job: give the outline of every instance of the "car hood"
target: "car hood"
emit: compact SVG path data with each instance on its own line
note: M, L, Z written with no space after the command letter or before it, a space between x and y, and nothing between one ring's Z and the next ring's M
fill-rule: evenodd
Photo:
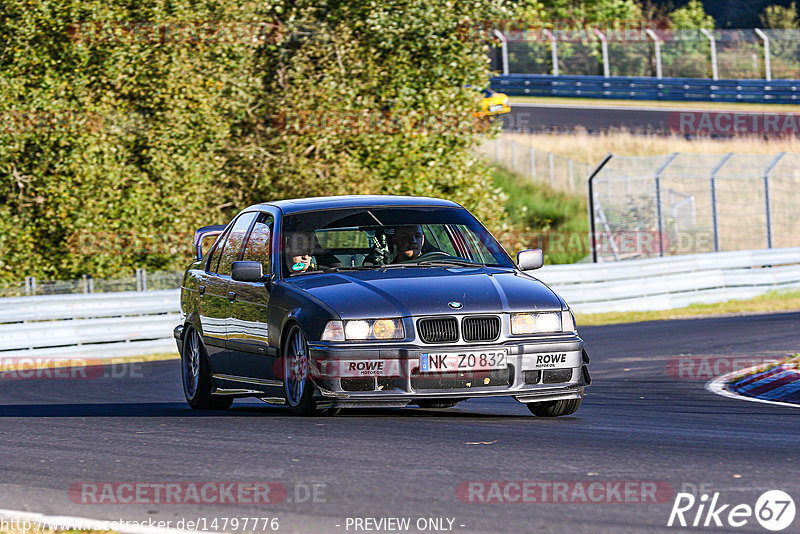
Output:
M562 310L562 305L558 296L542 282L525 274L507 269L480 268L408 268L402 269L376 270L313 274L289 279L287 283L308 293L334 310L342 319L415 316L454 313L489 313L527 311ZM452 301L462 303L461 309L453 309L449 305Z

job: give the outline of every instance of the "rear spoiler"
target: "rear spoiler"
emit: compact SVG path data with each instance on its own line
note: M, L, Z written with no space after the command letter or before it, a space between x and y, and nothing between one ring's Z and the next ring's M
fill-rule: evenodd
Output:
M203 258L202 244L203 240L207 237L220 235L223 232L227 225L210 225L198 228L194 234L192 246L194 247L195 260L199 260Z

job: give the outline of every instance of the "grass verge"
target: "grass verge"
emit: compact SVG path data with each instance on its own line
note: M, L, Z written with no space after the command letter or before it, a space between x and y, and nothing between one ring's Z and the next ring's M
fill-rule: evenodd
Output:
M724 315L731 315L757 313L768 313L784 311L795 311L800 310L800 289L790 291L771 291L757 297L745 300L733 300L711 304L694 304L683 308L658 311L634 312L615 312L595 314L582 314L576 313L576 319L578 326L586 326L687 318L695 318Z
M537 248L537 236L546 234L550 235L557 233L567 236L575 234L585 237L588 233L588 225L586 201L583 195L572 194L556 190L541 182L534 182L494 164L493 169L494 186L502 189L509 197L504 207L515 230L517 239L515 243L505 242L511 249L522 248ZM573 263L586 256L585 251L548 251L545 247L545 261L549 264Z

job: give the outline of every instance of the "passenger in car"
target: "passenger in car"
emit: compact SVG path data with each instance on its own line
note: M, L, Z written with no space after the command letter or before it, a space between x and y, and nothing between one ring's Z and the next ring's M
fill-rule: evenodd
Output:
M314 260L314 249L315 237L313 233L303 232L296 232L291 234L287 237L286 250L286 256L287 266L291 274L304 272L311 268L316 271L316 266Z
M305 272L309 270L315 270L342 267L341 261L334 255L323 248L319 242L314 232L296 232L288 235L286 248L287 252L286 259L288 268L291 274Z

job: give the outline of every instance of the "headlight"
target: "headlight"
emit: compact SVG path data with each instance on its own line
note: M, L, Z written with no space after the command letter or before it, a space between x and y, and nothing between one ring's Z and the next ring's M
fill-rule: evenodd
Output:
M375 319L369 320L329 321L326 325L321 338L324 341L367 340L377 340L400 339L405 338L404 327L401 319Z
M511 331L512 335L521 335L539 333L552 333L561 331L561 313L548 312L550 313L519 313L511 315Z

